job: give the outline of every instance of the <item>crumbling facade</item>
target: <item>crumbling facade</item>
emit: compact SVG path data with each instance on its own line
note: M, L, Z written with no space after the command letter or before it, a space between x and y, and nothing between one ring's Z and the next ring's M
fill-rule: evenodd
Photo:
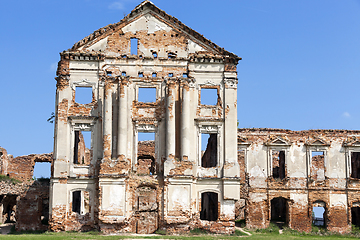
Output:
M294 131L278 129L238 129L238 159L242 174L241 179L241 199L240 203L246 201L245 207L239 209L237 214L246 219L246 226L250 228L263 228L268 226L270 221L283 221L291 228L301 231L310 232L312 224L316 224L316 220L312 214L314 208L322 208L324 212L322 221L320 225L329 230L342 233L350 231L352 225L360 225L359 211L360 207L360 200L359 187L360 179L358 173L360 146L360 131L348 130L322 130Z
M77 43L70 49L61 53L57 71L54 159L50 187L50 231L84 231L96 228L106 233L121 232L152 233L159 229L165 229L169 232L185 232L196 227L218 233L233 233L236 220L245 219L248 228L266 228L271 221L281 222L296 230L309 232L313 223L341 233L350 231L351 223L360 227L360 197L358 193L360 180L360 131L332 130L295 131L274 129L237 129L237 63L241 58L221 48L156 7L149 1L144 1L120 22L100 29ZM315 208L323 209L323 218L317 219L312 215ZM81 92L87 90L87 102L80 98Z
M0 147L0 223L15 223L15 229L19 231L24 230L48 230L50 179L34 179L33 174L35 163L52 163L53 158L52 154L32 154L24 156L14 157L8 153L5 149Z
M54 166L50 190L50 229L54 231L83 230L96 229L106 232L124 232L151 233L160 228L171 232L188 231L193 228L201 228L220 233L234 232L235 204L240 198L240 169L237 159L236 131L237 127L237 63L241 58L221 48L156 7L149 1L144 1L119 23L109 25L96 31L76 44L69 50L62 52L57 72ZM79 99L80 92L89 90L87 103ZM153 139L142 139L143 132L152 134ZM206 103L206 94L213 95L209 97L214 103ZM201 145L207 146L203 151Z

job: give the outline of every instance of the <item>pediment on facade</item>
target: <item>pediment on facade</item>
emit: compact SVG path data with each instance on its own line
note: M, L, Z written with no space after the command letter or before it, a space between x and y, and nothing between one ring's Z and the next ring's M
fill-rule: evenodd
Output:
M360 139L353 137L355 138L348 139L345 143L344 141L344 146L349 146L360 147Z
M289 146L290 144L290 143L281 137L275 137L277 138L273 139L266 143L266 145L273 146Z
M180 53L175 53L175 51L182 51L186 52L187 56L198 52L229 57L238 60L242 59L234 54L225 50L212 42L197 32L188 27L175 18L169 15L157 7L150 1L146 0L141 3L118 23L108 25L95 31L95 32L76 43L69 51L100 52L111 53L115 56L129 53L130 48L129 43L131 38L139 38L139 54L143 51L143 57L151 56L151 51L156 52L159 57L166 55L173 50L174 54L185 55Z
M250 144L252 143L248 142L248 139L244 137L238 136L237 141L239 146L240 145L252 145Z
M324 140L320 138L316 138L316 139L311 140L307 142L307 145L312 146L329 146L330 144Z

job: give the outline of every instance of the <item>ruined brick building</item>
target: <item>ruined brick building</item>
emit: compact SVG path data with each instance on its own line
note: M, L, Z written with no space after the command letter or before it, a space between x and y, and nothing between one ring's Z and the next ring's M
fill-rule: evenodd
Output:
M144 1L120 22L102 28L75 44L72 48L61 53L61 59L58 65L57 78L54 160L50 196L50 230L84 230L95 228L105 232L125 232L152 233L160 227L173 231L187 231L191 228L205 228L217 232L228 233L234 231L235 203L240 197L240 170L237 158L236 130L237 126L237 78L236 65L241 58L221 48L160 9L149 1ZM90 90L87 104L77 101L78 94L85 89ZM204 104L202 95L213 94L214 104ZM154 139L138 140L141 133L153 133ZM207 141L207 150L201 151L201 141ZM91 134L87 148L86 134ZM143 100L145 95L152 99Z
M311 231L312 224L319 225L329 230L342 233L350 231L352 223L360 227L360 131L350 130L322 130L294 131L279 129L238 129L238 160L241 167L241 200L238 204L246 201L246 206L241 205L236 209L240 209L238 215L241 217L241 206L245 211L246 226L252 228L263 228L268 226L270 221L283 221L291 228L301 231ZM322 221L318 224L311 212L318 207L323 211Z
M345 232L350 230L351 224L360 225L360 197L358 193L360 173L360 131L328 130L295 131L271 129L237 129L237 63L241 58L221 48L160 9L149 1L144 1L120 22L101 28L77 43L69 50L62 52L57 72L56 114L54 160L50 191L50 229L55 231L64 230L84 230L95 228L105 232L124 232L151 233L160 228L173 232L186 231L193 228L200 228L221 233L230 233L234 231L234 219L245 219L247 227L261 228L268 227L270 220L284 222L294 229L310 232L312 224L317 221L312 214L314 208L322 208L324 213L320 225L334 231ZM78 102L77 97L84 88L89 90L88 102ZM203 96L212 93L212 104L203 102ZM154 137L145 140L139 137L143 133L152 133ZM91 135L87 148L85 142L85 134ZM153 98L144 99L145 95Z
M352 223L360 227L360 130L320 130L294 131L279 129L237 129L237 63L241 58L221 48L160 9L149 1L144 1L120 22L103 27L77 43L70 49L61 53L57 74L54 154L31 155L14 158L0 147L0 173L23 182L15 183L0 181L0 221L16 221L16 230L39 230L48 228L53 231L86 230L97 229L107 233L114 232L152 233L159 229L165 229L169 232L180 232L198 228L220 233L234 232L235 220L244 220L248 228L266 228L272 220L300 231L310 231L312 223L340 233L349 231ZM48 162L52 163L50 183L31 180L34 162ZM323 210L323 218L317 219L313 214L314 209ZM78 97L84 92L88 95L87 102ZM205 102L207 94L213 102ZM49 227L45 224L49 216Z
M15 226L16 230L48 230L49 204L49 179L43 179L33 180L33 174L35 163L52 163L52 154L32 154L25 156L14 157L7 153L6 149L0 147L0 223L15 222Z

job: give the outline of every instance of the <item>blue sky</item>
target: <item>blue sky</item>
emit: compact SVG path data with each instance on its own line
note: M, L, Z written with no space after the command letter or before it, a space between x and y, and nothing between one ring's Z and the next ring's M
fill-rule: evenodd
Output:
M301 0L296 1L282 0L234 0L220 1L210 0L184 1L154 0L154 4L225 49L235 53L244 59L238 64L238 117L240 127L254 127L283 128L297 130L324 128L345 129L359 129L360 121L359 101L360 79L360 0ZM1 42L0 55L1 84L0 93L0 146L15 156L51 152L53 148L53 125L45 121L55 109L55 72L60 52L69 48L75 43L99 28L119 21L141 2L137 0L62 0L2 1L0 10Z

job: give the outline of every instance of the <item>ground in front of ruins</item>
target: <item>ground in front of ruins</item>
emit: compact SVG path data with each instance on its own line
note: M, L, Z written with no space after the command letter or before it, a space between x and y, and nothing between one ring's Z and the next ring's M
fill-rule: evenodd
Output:
M90 239L94 240L101 239L128 239L126 240L135 239L207 239L239 239L239 237L246 239L257 240L264 239L268 240L283 239L295 239L293 240L302 239L339 239L343 240L350 239L359 239L360 235L360 231L353 231L351 234L341 235L324 231L314 231L310 233L302 233L289 229L283 229L281 235L277 226L273 226L266 229L260 229L252 231L241 229L249 234L242 233L238 227L234 235L207 234L201 231L196 231L196 229L190 233L181 236L175 235L145 234L130 234L108 235L104 235L99 232L91 231L93 232L46 232L41 234L37 234L28 232L15 232L14 235L10 233L9 235L1 235L1 239L34 239L38 240L47 239Z

